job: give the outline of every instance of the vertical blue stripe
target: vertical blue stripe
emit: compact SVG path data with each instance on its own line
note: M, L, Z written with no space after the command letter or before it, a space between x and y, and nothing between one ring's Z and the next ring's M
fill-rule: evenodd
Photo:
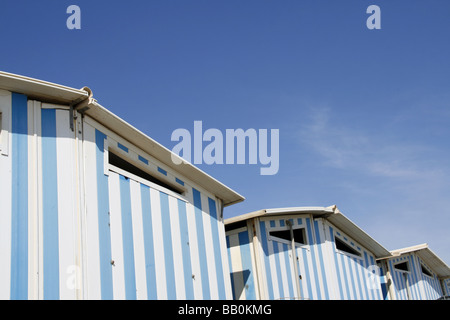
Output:
M323 284L324 282L325 299L329 300L329 289L327 283L326 275L325 270L325 266L323 258L322 249L322 242L321 242L319 230L317 221L314 221L315 234L316 236L317 241L319 258L322 274Z
M100 272L101 294L101 298L105 300L109 300L113 299L112 268L111 262L112 258L111 251L110 213L109 210L109 194L108 177L104 173L104 142L107 136L98 130L95 131L96 153L96 166L97 188L98 221L99 243Z
M44 299L59 299L59 250L58 227L58 201L57 170L56 130L56 111L53 109L42 109L41 113L42 125L42 176L43 198L43 265Z
M355 277L355 272L353 269L353 259L346 255L343 255L346 260L348 261L349 271L349 277L352 289L354 295L354 299L358 299L355 282L354 275Z
M216 203L214 200L208 197L209 215L210 215L211 229L213 244L214 255L215 261L216 274L218 287L219 299L226 299L225 285L224 280L223 265L219 235L219 226L223 227L219 221L217 214Z
M246 294L246 300L255 300L256 296L254 282L254 276L253 272L251 259L250 244L249 240L248 231L246 230L238 234L240 248L242 265L244 273L244 282L245 280L244 286Z
M292 258L289 257L289 253L291 246L292 245L283 244L283 254L285 262L287 279L289 292L289 298L294 298L296 295L296 289L294 293L293 282L296 283L292 276L291 267L291 262L295 263L292 256Z
M361 273L361 260L356 258L351 259L354 260L355 264L355 271L354 278L356 278L356 281L358 285L358 299L362 299L363 295L360 277Z
M131 203L130 184L129 179L119 174L120 184L121 215L122 229L123 255L124 263L125 294L126 300L136 300L136 288L135 265L134 255L133 232L132 220Z
M417 295L415 283L414 276L416 265L414 258L412 255L408 255L406 258L408 261L410 268L410 272L407 274L409 287L411 296L411 299L416 299Z
M146 282L147 284L147 298L150 300L156 300L157 298L156 276L155 263L154 246L152 226L152 214L151 210L150 189L148 186L141 184L141 197L143 230L145 257Z
M419 294L417 283L418 285L418 280L415 261L416 261L413 256L410 256L410 259L409 259L413 275L413 282L411 282L412 287L414 287L415 300L416 299L420 299L420 292ZM418 266L417 267L418 269Z
M342 299L344 298L343 289L342 278L341 280L340 269L338 263L338 259L336 250L335 249L334 231L332 227L330 225L329 229L330 233L330 238L332 243L332 247L334 260L335 267L338 280L338 283L340 295L340 299Z
M365 250L364 253L364 261L365 265L363 265L363 272L365 281L364 285L365 293L368 301L370 299L369 290L371 290L374 296L376 291L377 293L379 288L375 289L374 290L373 285L377 284L378 285L379 276L378 274L374 274L369 272L369 269L370 265L368 259L368 254ZM373 277L378 277L377 280ZM370 285L370 288L367 287Z
M197 237L199 253L200 267L203 296L203 299L208 300L210 299L209 277L207 263L207 258L204 234L203 219L202 207L201 202L201 195L199 191L193 188L193 198L194 202L195 214Z
M235 289L233 272L231 256L230 242L229 237L231 236L226 236L226 241L228 257L228 261L230 273L230 277L232 290L232 296L233 300L237 300L236 299Z
M186 299L189 300L194 299L194 293L192 275L191 258L190 254L188 225L187 218L186 203L178 198L178 209L180 229L181 244L183 265L184 273L185 287Z
M273 249L273 254L275 262L275 266L278 282L278 286L279 294L280 298L284 298L284 293L282 280L281 275L281 270L280 263L279 258L280 260L278 246L278 242L274 241L272 241Z
M162 229L164 250L165 266L166 275L167 297L170 300L175 300L176 298L175 273L173 255L173 247L172 242L169 203L168 195L162 192L159 192L160 197L161 211Z
M339 253L340 258L344 276L344 282L346 290L347 295L347 299L349 300L351 299L350 284L348 276L348 272L345 263L346 256L344 256L344 254Z
M317 268L315 258L315 244L312 235L312 230L310 220L310 218L306 218L306 223L308 234L308 241L310 245L312 262L312 266L314 274L317 292L318 297L319 301L321 298L321 294L319 278L317 271Z
M270 265L269 261L268 242L266 232L265 222L261 221L260 222L261 244L263 249L264 255L265 268L266 278L268 290L269 299L274 299L273 287L271 273Z
M11 111L12 123L11 131L12 135L12 140L11 157L12 165L11 206L11 271L10 294L11 299L23 300L28 298L28 146L27 142L28 129L27 125L28 121L27 114L27 96L19 94L12 93L12 107Z
M309 273L309 267L307 250L302 250L302 255L304 263L305 274L302 277L302 281L305 281L307 285L308 295L309 299L312 299L313 295L311 284L311 276Z

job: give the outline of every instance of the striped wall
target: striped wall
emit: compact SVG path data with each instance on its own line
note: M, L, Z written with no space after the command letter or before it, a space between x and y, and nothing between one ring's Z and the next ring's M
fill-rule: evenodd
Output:
M183 180L186 192L180 195L120 170L105 172L105 145L116 145L114 137L108 136L89 124L85 124L85 155L88 160L94 157L95 161L86 161L87 174L92 182L86 185L87 221L87 278L89 299L231 299L231 286L229 281L224 230L218 202L212 196L200 191Z
M233 232L227 233L226 237L230 270L230 274L233 297L234 300L253 300L257 299L257 287L254 263L253 262L253 251L251 245L249 233L247 228L242 228Z
M327 237L333 245L331 249L332 253L331 265L335 267L336 273L338 291L336 297L337 299L354 300L380 300L384 299L382 291L380 276L381 276L381 271L377 265L374 255L369 251L350 238L327 223L329 234ZM337 237L345 243L360 253L360 256L348 254L337 250L335 246L335 237Z
M232 282L235 292L234 299L244 299L248 297L254 297L255 293L248 292L254 287L253 281L262 281L260 286L264 299L299 299L322 300L334 299L361 300L374 300L383 299L381 290L380 275L374 256L367 250L348 237L328 222L321 219L313 220L310 215L299 216L264 218L257 219L256 227L258 236L259 253L253 262L248 261L249 254L248 235L245 230L236 233L232 231L227 232L227 243L229 250L229 260ZM286 221L290 219L293 229L304 228L306 244L297 244L294 259L290 242L272 237L269 233L272 230L288 230ZM361 256L351 255L337 250L334 243L334 237L338 237L360 252ZM250 277L246 278L248 283L244 281L237 271L248 270ZM263 275L258 280L258 276L254 275L255 263ZM298 294L296 279L300 275L300 298ZM294 273L297 268L299 274Z
M0 201L2 208L0 218L0 255L2 259L0 266L0 299L232 299L226 251L226 244L220 202L211 194L173 172L154 159L86 117L83 124L80 116L73 132L70 128L69 107L52 105L29 100L23 95L0 91L0 111L2 115L2 124L8 120L8 152L0 149ZM179 194L121 170L116 170L108 164L108 149L121 149L123 158L134 156L144 165L152 168L168 181L172 181L184 190ZM8 111L10 116L3 117Z
M392 299L397 300L435 300L443 295L440 281L434 272L415 254L412 253L395 258L389 259L387 263L390 271L391 281L391 289ZM408 262L409 271L403 271L396 268L395 264L404 262ZM431 277L423 273L421 267L422 263L429 271L432 275Z
M80 258L76 241L77 211L75 200L76 192L74 147L75 143L74 134L69 127L69 112L67 108L50 105L28 100L26 96L13 93L7 99L11 102L1 101L10 107L10 140L8 156L1 157L1 187L2 219L0 226L2 238L1 254L2 260L0 299L75 299L77 294L72 285L73 276Z

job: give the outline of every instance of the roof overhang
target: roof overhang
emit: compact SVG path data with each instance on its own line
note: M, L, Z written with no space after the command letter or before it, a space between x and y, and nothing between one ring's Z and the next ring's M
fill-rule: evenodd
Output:
M298 215L309 214L313 216L313 218L322 218L326 219L347 235L352 238L374 254L376 258L390 256L391 253L348 218L338 210L337 206L332 206L328 207L293 207L261 210L230 218L225 220L225 225L227 225L249 219L261 217L265 217L285 215Z
M88 98L89 94L86 90L80 89L76 89L44 81L23 76L0 71L0 88L10 91L27 95L28 98L50 103L70 105L78 103Z
M426 264L428 266L437 274L439 278L450 278L450 267L443 261L429 248L428 244L424 243L426 244L421 244L391 251L392 256L400 256L404 254L414 253L418 255Z
M44 102L68 105L72 106L92 118L149 154L153 156L166 165L215 195L223 201L223 205L226 206L243 201L244 197L177 155L120 118L99 104L96 100L92 98L92 93L86 86L82 89L76 89L44 81L0 71L0 88L6 90L27 95L31 99L35 99ZM180 164L175 163L172 159L178 159Z

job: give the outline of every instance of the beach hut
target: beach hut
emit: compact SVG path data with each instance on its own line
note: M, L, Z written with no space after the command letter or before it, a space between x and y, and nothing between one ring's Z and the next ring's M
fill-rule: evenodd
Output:
M0 259L0 299L232 299L222 208L244 200L242 196L173 153L112 113L98 103L89 88L77 89L0 71Z
M225 220L226 236L231 279L234 299L309 299L313 300L338 299L363 300L370 299L385 299L381 281L381 274L376 259L391 255L388 251L338 210L336 206L330 207L297 207L262 210L230 218Z
M390 300L434 300L449 294L450 276L450 267L443 261L431 250L427 244L418 245L391 251L392 256L384 258L379 261L381 265Z

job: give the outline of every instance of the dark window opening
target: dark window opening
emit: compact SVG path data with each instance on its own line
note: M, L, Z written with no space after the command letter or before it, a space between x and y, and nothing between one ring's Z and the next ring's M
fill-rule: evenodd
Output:
M271 236L286 240L290 242L291 241L291 233L289 229L286 230L272 231L269 232L270 236ZM303 228L299 228L297 229L293 229L294 242L301 244L306 244L306 239Z
M395 263L395 268L401 271L404 271L409 272L409 269L408 262L404 262L396 264Z
M335 240L336 248L341 251L351 254L359 256L361 256L361 253L354 249L339 238L335 237Z
M124 170L145 180L152 182L156 184L172 191L178 194L182 194L181 191L162 181L152 176L146 172L128 162L110 151L109 152L109 164L110 164Z
M247 221L245 220L241 221L239 221L234 223L225 225L225 231L229 231L237 229L243 227L247 227Z
M434 277L433 276L429 270L428 272L428 268L427 270L421 263L421 267L422 273L430 277Z

